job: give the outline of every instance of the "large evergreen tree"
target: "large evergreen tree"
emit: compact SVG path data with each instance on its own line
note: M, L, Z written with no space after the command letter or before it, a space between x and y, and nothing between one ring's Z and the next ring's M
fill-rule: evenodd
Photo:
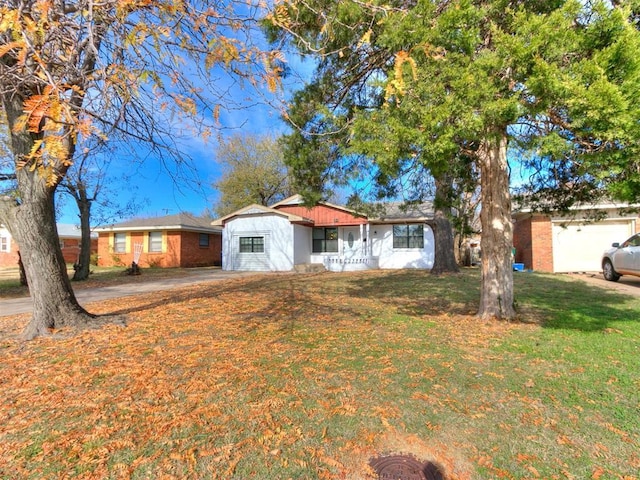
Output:
M377 152L379 164L389 165L410 149L418 160L433 171L447 172L449 159L461 156L472 160L481 177L482 281L479 317L512 319L515 315L511 258L512 236L508 149L515 140L519 147L555 162L568 159L576 177L588 178L600 189L619 196L625 191L637 192L637 151L639 134L640 102L635 101L640 90L638 50L640 43L627 2L583 2L576 0L443 0L344 2L335 5L319 0L289 1L271 18L301 49L323 53L360 48L362 62L368 62L369 51L385 50L394 54L383 75L372 78L369 86L384 91L384 103L364 106L354 115L352 133L366 152ZM360 35L359 44L336 45L345 26Z

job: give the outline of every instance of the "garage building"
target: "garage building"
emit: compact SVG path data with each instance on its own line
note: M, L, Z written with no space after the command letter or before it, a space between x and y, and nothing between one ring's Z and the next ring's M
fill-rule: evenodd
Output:
M526 269L544 272L562 273L575 272L596 272L601 270L601 255L614 242L622 242L640 230L638 212L629 212L629 205L609 204L576 208L568 215L548 215L524 209L514 213L514 233L515 261L524 264Z

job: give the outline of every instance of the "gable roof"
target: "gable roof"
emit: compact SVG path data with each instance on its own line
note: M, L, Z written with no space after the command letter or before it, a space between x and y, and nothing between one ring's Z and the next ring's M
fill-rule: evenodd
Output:
M278 207L287 206L295 206L304 204L304 200L301 194L296 194L272 205L271 204L271 208L277 209ZM318 204L339 210L349 213L355 216L366 217L366 216L359 212L350 208L344 206L338 205L323 201L319 201Z
M355 217L359 217L360 223L366 222L378 224L389 223L414 223L431 221L434 217L433 205L430 201L417 204L407 204L403 202L394 202L378 205L378 210L384 212L375 217L369 217L349 208L340 206L325 202L318 202L318 205L338 210ZM281 216L288 219L292 223L306 224L311 226L318 222L318 217L313 219L297 214L303 211L297 207L303 206L304 202L301 195L294 195L268 207L263 205L255 204L250 205L211 222L211 225L221 227L234 218L242 216L254 216L268 214Z
M158 217L140 218L105 226L95 228L94 230L99 232L112 231L140 231L163 230L176 230L193 231L205 233L220 233L221 229L211 226L211 219L197 216L184 212L182 213Z
M267 207L263 205L255 204L250 205L211 222L211 225L219 227L223 227L226 222L236 217L243 216L252 216L269 214L276 215L286 218L293 223L298 223L313 224L313 221L307 218L297 215L288 213L271 207Z

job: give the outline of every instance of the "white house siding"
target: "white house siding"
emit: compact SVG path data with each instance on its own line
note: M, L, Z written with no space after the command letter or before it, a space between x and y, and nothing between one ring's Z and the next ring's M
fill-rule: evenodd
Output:
M293 225L285 218L278 215L266 214L259 214L250 216L233 218L226 223L223 232L223 270L267 271L288 271L293 268L294 258L293 237L294 239ZM240 253L239 248L240 237L264 237L264 253Z
M302 264L306 264L310 262L312 242L312 229L313 228L301 225L293 225L294 245L295 246L294 253L294 264L298 265Z
M8 230L4 227L0 227L0 252L7 253L11 252L11 243L12 237Z
M373 255L378 258L379 268L384 269L400 269L405 268L432 269L434 261L435 245L433 232L428 225L424 225L424 249L393 249L393 225L381 224L370 226Z

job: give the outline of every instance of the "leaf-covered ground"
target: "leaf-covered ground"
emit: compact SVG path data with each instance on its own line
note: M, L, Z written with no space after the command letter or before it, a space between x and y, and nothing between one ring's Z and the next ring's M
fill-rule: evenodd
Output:
M450 479L508 478L640 479L640 305L637 300L561 277L526 274L516 276L520 323L482 323L473 316L479 296L477 271L439 278L417 271L393 272L376 271L356 274L265 275L92 304L95 313L127 314L128 327L111 326L80 332L64 332L23 344L15 339L28 317L0 318L0 478L14 479L171 479L294 479L375 478L367 465L372 456L403 452L437 463Z

